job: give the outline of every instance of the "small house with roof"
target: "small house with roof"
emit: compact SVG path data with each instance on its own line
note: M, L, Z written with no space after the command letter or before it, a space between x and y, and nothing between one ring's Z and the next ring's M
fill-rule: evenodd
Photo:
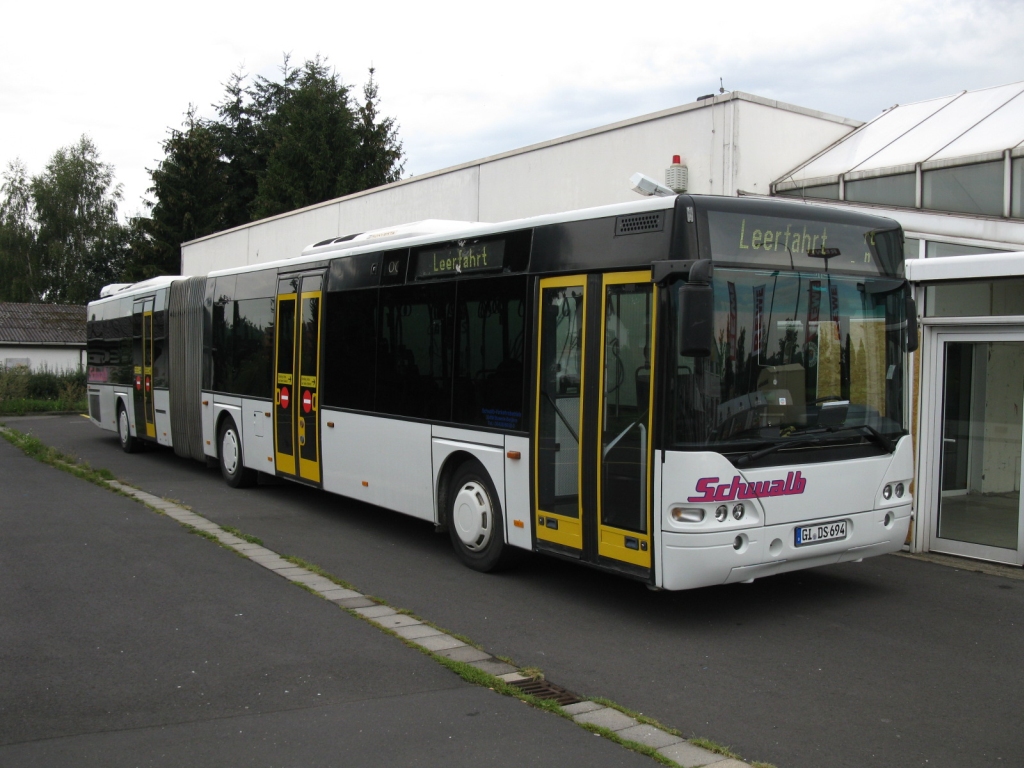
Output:
M78 305L61 305L37 303L0 303L0 366L7 368L24 365L34 371L45 369L52 371L78 370L84 367L86 351L86 307Z

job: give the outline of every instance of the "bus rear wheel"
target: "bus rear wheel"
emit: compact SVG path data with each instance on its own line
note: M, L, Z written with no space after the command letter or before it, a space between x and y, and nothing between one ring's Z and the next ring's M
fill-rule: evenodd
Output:
M243 463L242 445L237 428L231 418L226 418L222 423L219 431L218 444L219 461L222 475L228 485L234 488L250 487L256 484L258 474L255 470L245 467Z
M117 412L117 421L119 441L123 451L127 453L133 453L137 451L139 447L139 441L131 434L129 418L127 414L127 410L123 404L119 404Z
M449 499L447 520L450 537L457 556L468 567L481 572L489 572L505 566L509 559L509 548L505 543L502 511L495 491L487 473L479 462L473 460L465 463L457 469L453 476L448 492Z

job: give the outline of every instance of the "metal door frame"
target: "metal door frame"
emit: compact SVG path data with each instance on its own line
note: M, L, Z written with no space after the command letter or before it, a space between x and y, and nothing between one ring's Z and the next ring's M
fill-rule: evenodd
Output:
M544 278L539 279L535 312L537 347L537 356L534 386L536 410L532 430L532 441L534 445L533 514L537 539L577 550L582 556L584 537L583 472L584 450L584 404L588 387L586 374L588 302L588 275L584 274ZM580 350L580 396L577 441L577 475L578 517L573 518L541 510L539 501L540 461L539 438L540 429L543 334L543 293L546 288L581 287L583 292ZM552 529L541 525L539 520L556 517L560 528Z
M1018 542L1016 551L1003 548L938 538L938 526L941 497L942 445L945 392L945 345L949 342L1024 342L1024 329L994 326L953 327L946 325L924 327L924 342L922 351L921 372L923 385L921 389L921 457L917 491L919 520L926 550L1009 564L1024 565L1024 492L1018 511ZM1024 476L1024 450L1022 450L1022 476Z

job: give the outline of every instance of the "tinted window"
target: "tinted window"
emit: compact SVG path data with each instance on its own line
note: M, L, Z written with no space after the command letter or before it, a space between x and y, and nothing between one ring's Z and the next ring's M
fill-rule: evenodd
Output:
M1003 188L1004 166L1002 161L993 162L924 171L923 177L923 207L936 210L1001 216L1003 209Z
M845 200L850 201L908 207L914 207L916 203L916 174L909 173L858 180L847 181L845 185Z
M451 414L451 385L453 334L453 311L455 282L441 284L397 287L382 290L380 296L380 337L377 354L377 391L376 410L383 413L449 421Z
M373 410L374 404L376 348L377 336L377 289L336 293L328 293L326 299L324 380L322 395L324 405L361 410Z
M523 428L523 398L525 306L526 279L518 277L493 279L468 280L458 284L455 378L452 421L513 430Z
M261 298L238 301L218 302L213 309L213 390L240 395L267 398L271 396L274 298Z
M839 183L795 188L776 193L781 196L838 200L840 196Z

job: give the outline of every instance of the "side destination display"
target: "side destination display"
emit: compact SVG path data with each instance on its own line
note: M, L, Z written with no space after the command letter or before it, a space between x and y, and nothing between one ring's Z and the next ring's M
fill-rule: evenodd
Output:
M499 271L504 267L505 243L504 239L490 242L423 251L417 255L414 275L416 280L420 279L478 272Z

